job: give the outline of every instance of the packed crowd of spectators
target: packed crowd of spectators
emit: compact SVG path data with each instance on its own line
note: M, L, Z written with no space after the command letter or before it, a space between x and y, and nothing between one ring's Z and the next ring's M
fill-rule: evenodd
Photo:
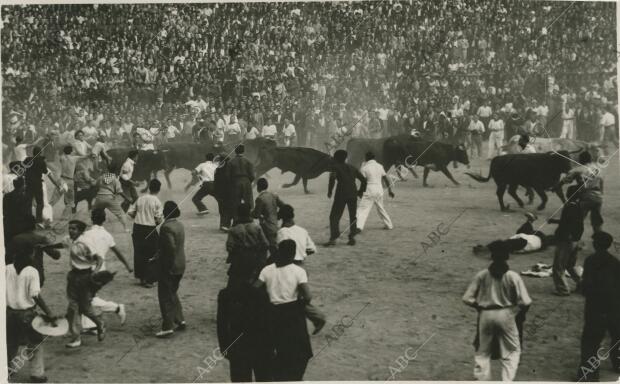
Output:
M600 120L606 110L617 110L615 2L574 2L451 0L394 2L385 0L368 2L78 5L27 5L2 7L2 75L4 144L11 146L19 135L32 140L53 130L72 132L86 127L117 141L131 138L137 128L151 129L169 139L190 133L201 119L212 136L224 119L226 128L237 121L244 131L274 125L281 135L286 118L296 128L297 144L323 147L325 142L339 143L338 136L380 137L391 134L418 131L425 135L459 139L459 127L468 127L468 116L486 105L506 119L525 121L532 112L554 137L560 135L562 120L554 117L567 101L577 119L576 138L599 141Z

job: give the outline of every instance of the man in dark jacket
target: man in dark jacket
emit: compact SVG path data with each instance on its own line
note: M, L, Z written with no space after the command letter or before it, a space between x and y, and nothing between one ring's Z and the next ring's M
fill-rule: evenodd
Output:
M214 178L215 196L217 200L220 219L220 231L227 232L230 228L232 220L232 208L231 187L232 183L229 174L229 168L228 159L225 153L221 153L216 159L217 167L214 174Z
M25 189L24 178L18 176L13 182L14 189L3 196L3 211L4 233L5 259L7 265L13 263L12 256L11 241L13 237L28 230L28 219L32 214L32 198L27 195Z
M336 240L340 235L339 222L344 211L345 205L348 209L350 225L348 229L349 233L349 238L348 245L355 245L355 236L358 232L356 224L357 196L361 197L365 190L367 181L357 169L351 165L345 163L348 153L344 150L337 150L334 154L335 163L330 174L327 197L331 199L333 189L337 180L337 185L333 203L330 214L330 240L324 246L332 246L336 244ZM360 187L358 192L354 179L358 179L361 183Z
M226 243L226 249L228 253L227 263L230 264L228 272L229 277L228 286L235 288L248 282L254 281L266 263L266 255L269 243L265 235L260 226L253 221L250 215L250 205L243 203L238 206L237 217L233 226L228 233L228 237Z
M566 270L577 285L578 290L580 286L580 278L575 269L577 258L577 245L580 240L584 230L583 225L583 215L579 205L580 195L580 187L573 185L567 189L567 201L562 210L560 219L549 219L548 222L558 224L555 234L556 248L553 265L553 279L556 289L555 294L559 296L569 296L570 292L564 275Z
M228 162L228 171L231 183L232 205L231 207L232 213L236 215L238 207L242 202L249 205L252 210L254 203L252 189L252 182L255 180L253 164L243 156L244 152L244 146L241 144L235 148L236 156Z
M40 224L43 220L42 215L44 205L43 192L44 185L43 176L48 174L48 168L40 147L33 147L33 156L25 159L23 164L26 169L25 175L26 187L26 193L31 203L33 198L36 203L36 222Z
M581 342L581 365L577 373L578 381L599 381L599 373L598 369L602 360L610 358L614 371L620 374L620 260L607 251L613 242L612 236L605 232L601 231L594 233L592 237L595 253L587 258L584 263L583 280L583 293L585 297L585 305L584 324ZM610 349L601 349L600 345L606 331L611 335Z
M268 182L264 177L257 180L257 190L259 194L256 199L255 208L252 213L252 216L259 219L261 228L269 242L270 252L272 255L277 246L276 240L278 228L278 209L285 205L280 198L275 194L267 190L268 186Z
M183 224L176 219L181 215L179 209L176 203L172 201L167 201L164 205L163 210L163 214L166 219L160 228L159 239L159 260L160 274L158 282L158 296L162 318L162 330L156 333L157 337L162 338L171 336L175 330L181 331L185 329L186 325L183 314L182 306L177 293L181 279L185 270L185 261L184 244L185 234Z

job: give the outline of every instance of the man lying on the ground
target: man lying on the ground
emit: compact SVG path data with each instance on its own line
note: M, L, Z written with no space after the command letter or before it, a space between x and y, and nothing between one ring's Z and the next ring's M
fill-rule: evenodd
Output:
M553 236L548 236L539 231L534 231L532 224L537 218L534 214L529 212L525 214L526 218L526 222L519 227L515 235L512 236L505 240L506 243L511 253L528 253L542 250L553 243ZM482 253L489 252L488 245L481 245L479 244L473 247L473 252L477 254Z

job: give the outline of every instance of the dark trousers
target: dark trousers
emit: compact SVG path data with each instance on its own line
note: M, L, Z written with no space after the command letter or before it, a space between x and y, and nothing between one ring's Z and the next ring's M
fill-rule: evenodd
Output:
M279 368L275 370L274 375L274 381L302 381L308 363L308 359L302 359L288 358L284 356L277 356L275 365Z
M589 211L590 214L590 219L593 231L600 231L603 223L604 222L601 214L601 210L602 202L600 202L583 199L580 203L580 207L584 218L585 218Z
M173 275L162 272L158 281L157 289L160 308L162 319L162 330L173 330L175 326L181 324L184 320L182 306L177 293L182 275Z
M36 184L32 185L29 185L26 191L28 199L31 205L33 198L36 203L36 214L35 218L37 223L41 223L43 221L42 216L43 209L44 205L43 196L43 184Z
M95 293L92 284L92 272L90 269L82 270L72 269L67 276L67 296L68 300L67 319L69 323L69 333L74 341L79 338L82 330L81 315L88 317L97 327L100 331L103 326L103 322L93 308L91 303Z
M272 363L269 359L268 353L261 351L257 351L255 352L249 352L249 355L244 357L231 357L229 360L231 382L252 382L252 371L254 374L254 381L259 382L267 382L273 380L272 373Z
M357 227L356 226L357 197L347 198L348 199L340 198L334 198L333 204L330 213L330 240L336 240L340 235L339 223L344 211L345 205L348 209L350 226L348 230L349 234L349 238L354 238Z
M232 224L232 204L231 200L227 197L221 197L217 199L218 203L218 209L220 217L220 227L230 228Z
M134 252L134 276L141 280L145 280L147 277L147 261L153 257L157 250L159 236L155 226L147 226L138 224L134 224L133 227L132 237Z
M599 376L599 365L603 363L602 360L609 358L615 371L620 373L620 314L590 313L586 312L581 342L581 365L578 371L578 377L583 382L598 380ZM599 349L607 331L611 336L610 347L614 347L611 351L607 348ZM600 360L600 364L595 361Z
M237 218L237 214L238 206L243 202L250 205L250 209L254 209L254 202L251 182L246 178L238 178L233 182L232 197L231 213L233 216L233 218Z
M130 205L137 200L138 194L136 189L132 181L128 181L121 178L120 177L120 181L124 195L130 198L132 200L130 201L125 200L120 204L124 212L127 212Z
M201 186L197 192L196 192L192 198L192 201L200 213L201 212L207 210L206 205L202 201L202 199L209 195L215 196L214 182L203 182Z

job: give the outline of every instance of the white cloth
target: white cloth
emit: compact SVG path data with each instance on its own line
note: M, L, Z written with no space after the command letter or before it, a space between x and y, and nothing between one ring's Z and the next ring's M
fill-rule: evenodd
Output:
M195 171L197 172L198 176L203 183L206 182L214 181L214 175L216 168L217 170L217 165L212 161L206 161L196 166Z
M14 147L14 151L15 161L23 162L27 157L27 149L28 145L22 143Z
M296 245L296 249L295 260L302 261L308 256L306 251L311 250L312 252L316 252L316 246L312 239L311 239L307 230L297 225L294 225L290 227L282 227L278 230L276 240L278 244L282 241L288 239L295 241Z
M520 233L510 237L510 239L519 239L519 238L523 239L527 241L526 247L520 251L522 252L528 252L535 251L541 249L542 245L541 238L535 235L532 235Z
M277 269L275 262L263 268L259 276L259 280L265 283L270 298L271 304L284 304L298 300L298 286L308 282L307 274L305 270L297 265L291 264Z
M130 217L134 217L134 223L136 224L148 226L156 226L163 220L163 208L159 199L153 195L148 194L139 197L136 202L129 209L127 213Z
M604 127L613 126L615 125L615 117L612 113L608 112L607 112L602 116L600 124Z
M8 173L3 174L3 193L5 194L10 192L14 190L14 180L19 177L15 174L10 172Z
M13 264L6 265L6 303L8 307L17 310L21 310L31 308L35 305L34 297L38 296L41 288L40 285L39 273L34 267L30 266L23 268L20 274L18 274Z
M529 144L527 144L521 151L520 153L529 154L533 153L537 153L535 148L533 145Z
M87 245L92 253L101 256L104 260L104 262L100 270L105 271L105 258L110 249L116 245L114 238L105 228L99 225L94 225L84 232L81 237L83 243Z
M123 164L120 171L120 178L127 181L131 180L133 174L135 163L132 159L128 158Z

